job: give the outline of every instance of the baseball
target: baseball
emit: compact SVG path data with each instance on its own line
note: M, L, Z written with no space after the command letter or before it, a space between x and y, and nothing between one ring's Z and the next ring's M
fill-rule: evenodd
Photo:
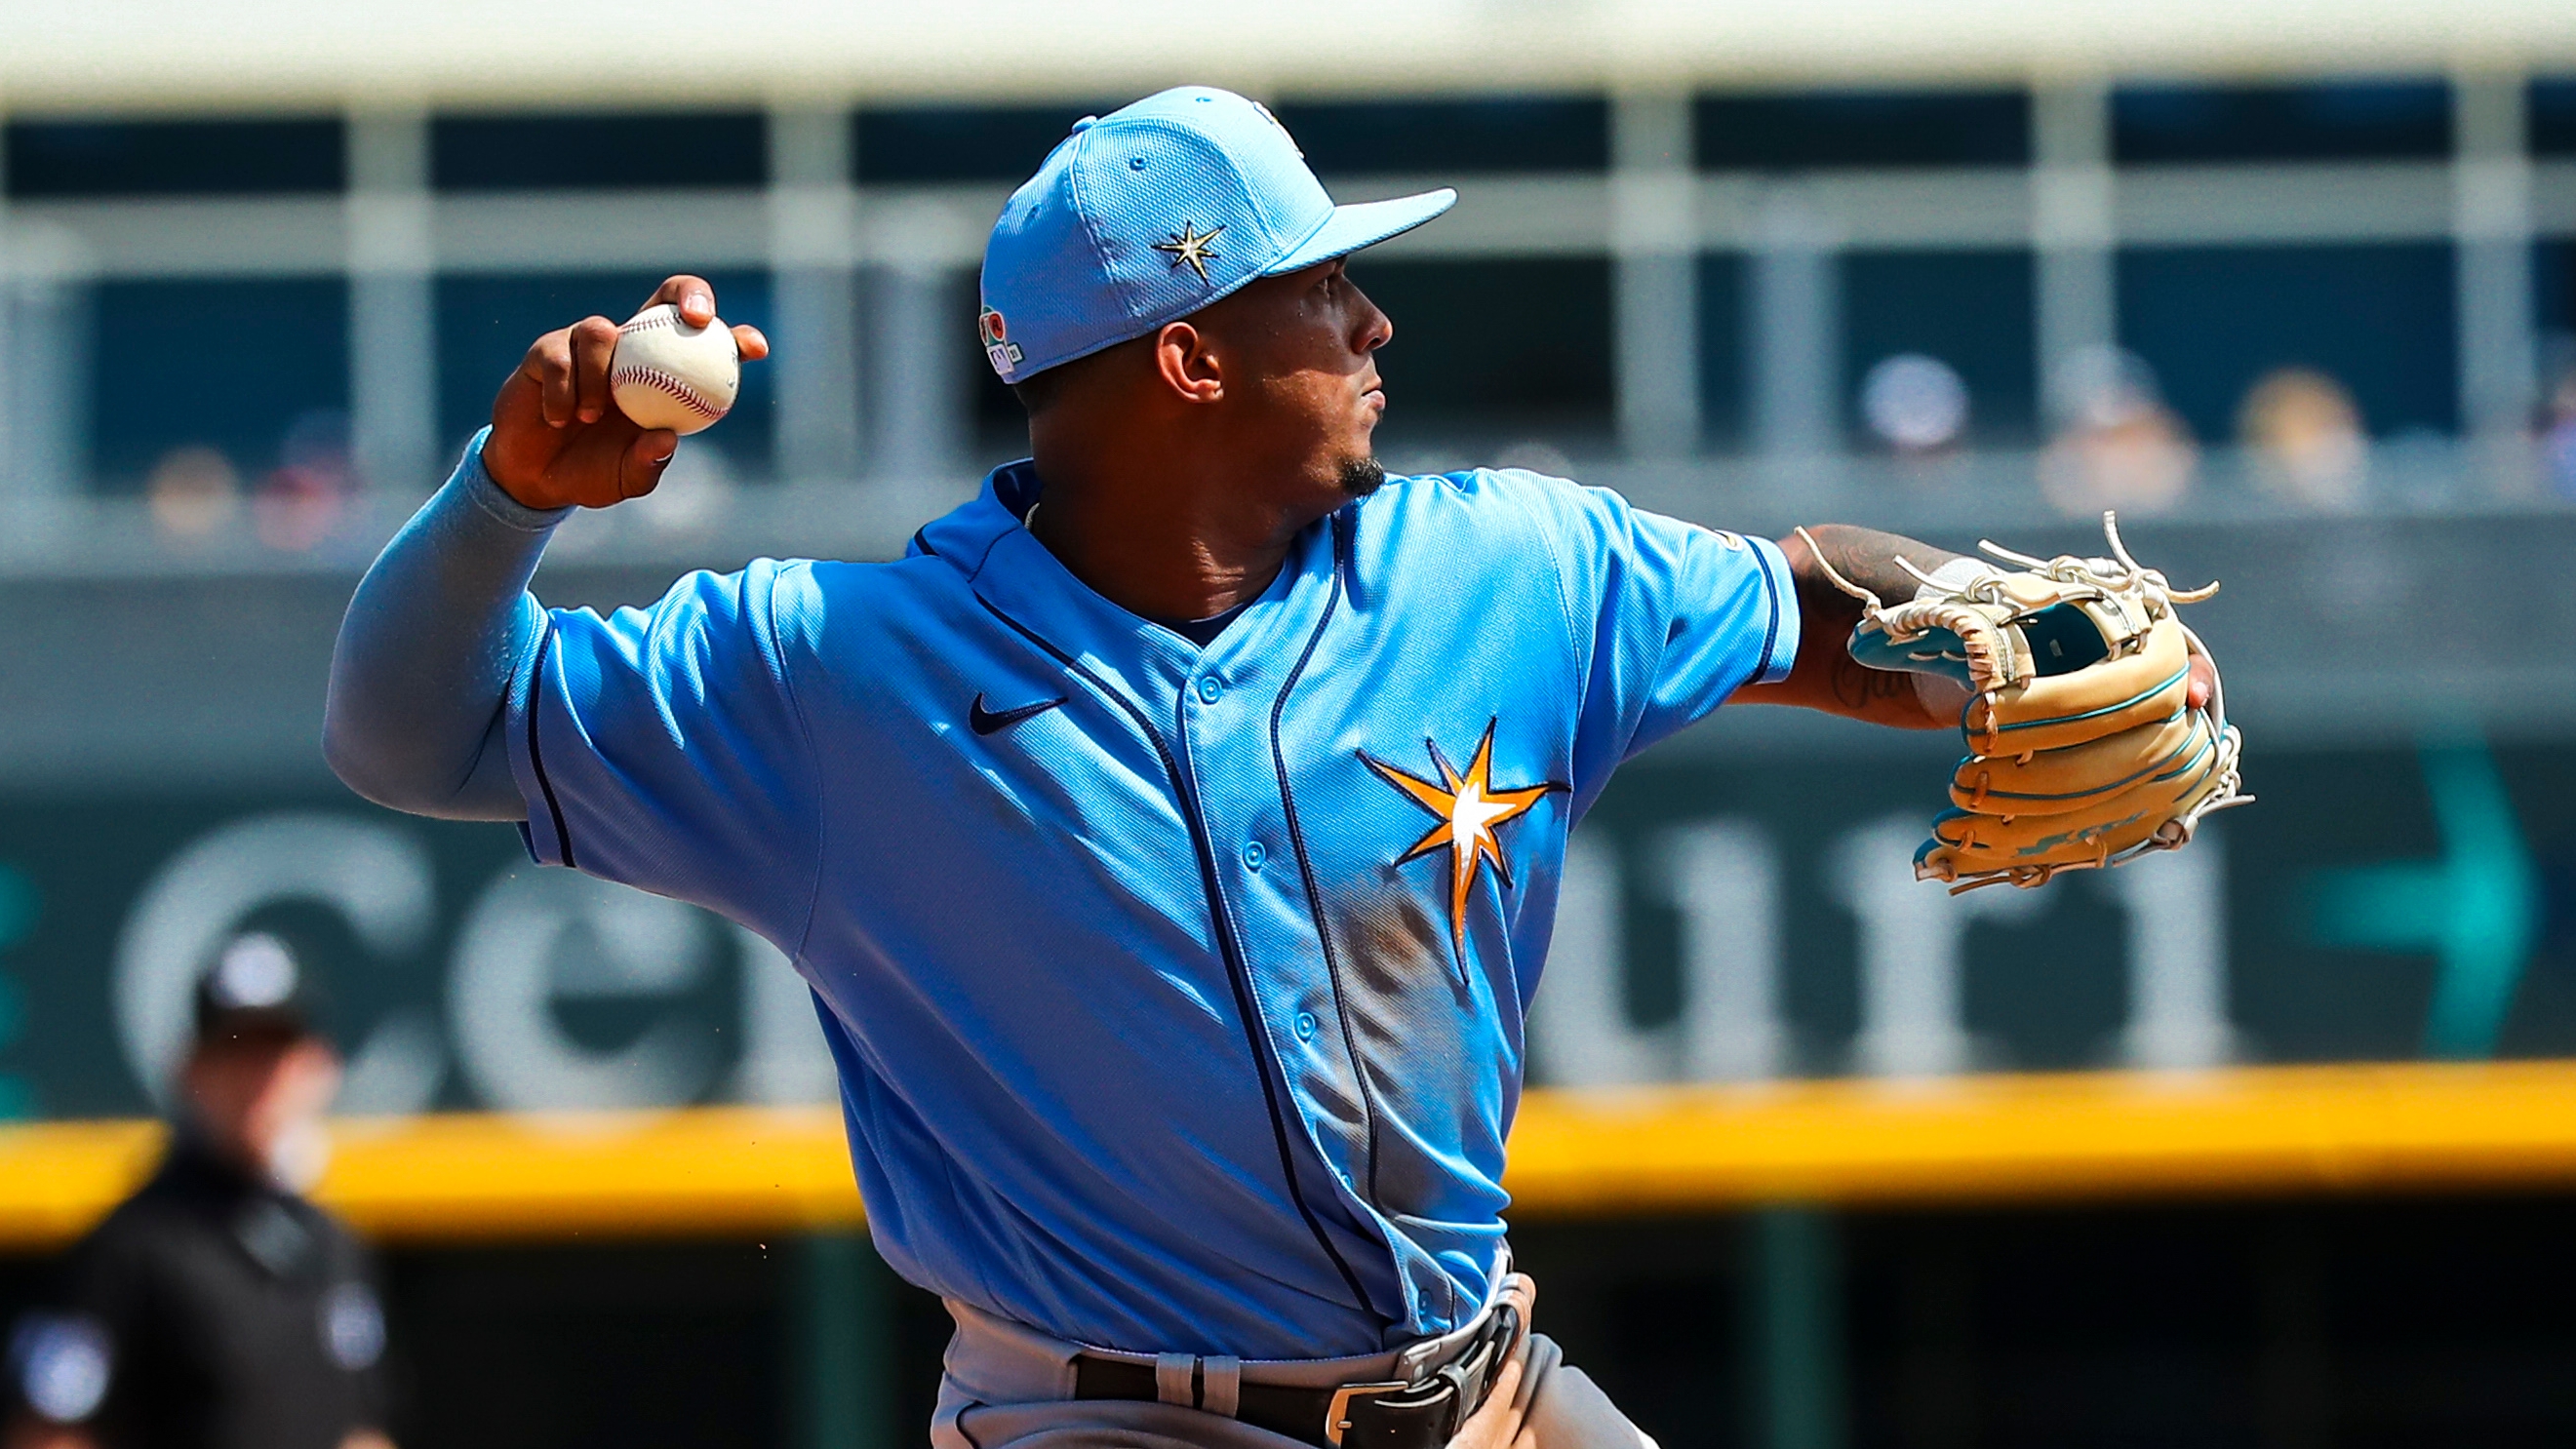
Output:
M719 318L701 328L688 325L675 305L661 304L646 308L620 327L609 371L613 402L631 420L645 429L668 429L684 435L701 431L720 419L735 402L740 382L740 356L730 328Z

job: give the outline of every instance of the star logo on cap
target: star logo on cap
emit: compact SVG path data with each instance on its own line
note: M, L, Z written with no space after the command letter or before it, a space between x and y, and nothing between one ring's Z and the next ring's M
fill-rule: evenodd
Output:
M1187 264L1204 283L1210 278L1205 265L1206 259L1219 256L1212 243L1228 229L1223 224L1205 233L1198 232L1194 222L1186 222L1181 232L1171 234L1170 241L1152 244L1152 248L1170 255L1175 269Z

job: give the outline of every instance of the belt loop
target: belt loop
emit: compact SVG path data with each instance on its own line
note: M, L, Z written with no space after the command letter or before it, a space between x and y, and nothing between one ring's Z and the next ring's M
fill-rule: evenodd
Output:
M1238 1411L1241 1376L1241 1362L1239 1358L1219 1355L1202 1359L1204 1390L1201 1406L1206 1412L1230 1418L1234 1417Z
M1155 1370L1157 1398L1161 1403L1194 1408L1193 1382L1197 1359L1188 1353L1164 1353L1156 1355Z

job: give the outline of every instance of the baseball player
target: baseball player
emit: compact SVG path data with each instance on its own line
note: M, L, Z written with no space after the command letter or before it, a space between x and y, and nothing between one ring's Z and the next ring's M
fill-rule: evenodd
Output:
M1815 552L1645 514L1613 494L1515 470L1390 477L1370 451L1388 396L1376 359L1394 327L1344 270L1349 254L1438 217L1453 192L1336 207L1266 109L1222 90L1185 88L1077 124L1002 211L984 257L980 330L989 360L1027 405L1032 448L888 563L774 562L686 577L649 609L547 611L525 592L550 530L575 506L608 507L652 489L677 441L624 420L607 397L612 324L595 317L537 340L452 479L386 549L352 601L334 664L325 748L343 779L373 800L426 815L519 821L534 858L707 906L775 941L810 984L838 1067L855 1169L886 1261L947 1300L957 1324L931 1437L943 1449L1027 1443L1240 1446L1636 1445L1650 1442L1528 1325L1531 1286L1509 1268L1500 1181L1569 831L1624 759L1734 699L1786 702L1908 728L1952 723L1962 693L1934 676L1862 669L1841 646L1862 607L1823 574ZM1812 529L1841 579L1899 601L1951 554L1858 528ZM716 315L709 285L681 275L655 293L701 325Z

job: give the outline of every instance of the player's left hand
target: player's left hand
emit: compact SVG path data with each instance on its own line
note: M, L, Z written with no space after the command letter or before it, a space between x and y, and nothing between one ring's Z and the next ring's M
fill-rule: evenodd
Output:
M1953 893L2001 882L2030 889L2069 869L2101 869L2188 844L2204 816L2250 802L2241 777L2242 733L2225 716L2223 686L2211 653L2177 611L2215 595L2217 584L2182 589L2129 555L2108 512L2102 520L2109 558L2033 557L1986 543L2000 565L1952 564L1919 576L1912 598L1891 607L1867 587L1829 573L1827 580L1861 601L1863 617L1846 650L1864 668L1908 674L1943 673L1964 683L1937 702L1917 685L1928 715L1936 703L1959 702L1958 725L1970 750L1950 774L1948 808L1934 818L1931 841L1915 856L1916 877L1950 884Z
M2214 695L2217 682L2217 673L2213 661L2205 654L2194 653L2189 660L2189 677L2186 688L2186 703L2188 708L2199 709L2207 707Z

